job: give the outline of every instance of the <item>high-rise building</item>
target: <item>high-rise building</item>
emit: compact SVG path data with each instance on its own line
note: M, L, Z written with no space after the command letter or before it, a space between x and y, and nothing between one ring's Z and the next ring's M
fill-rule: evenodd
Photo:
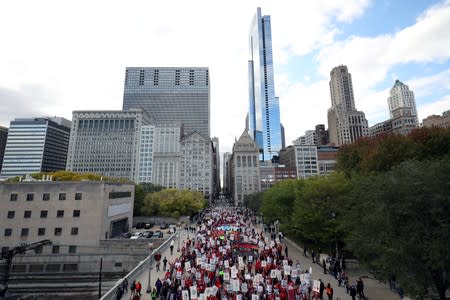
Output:
M209 68L187 67L127 67L125 77L123 108L125 110L132 108L140 108L144 110L153 117L156 125L177 124L179 123L183 125L186 134L196 131L205 136L210 137L210 109Z
M0 127L0 172L1 172L3 160L4 154L5 149L7 140L8 132L8 128L1 126Z
M180 172L178 188L198 191L203 193L206 199L212 196L212 188L213 178L212 174L213 170L212 165L212 145L209 137L205 137L195 131L182 137L180 143L181 154L180 161Z
M282 147L282 140L280 118L279 99L275 95L272 47L271 25L270 16L261 16L261 8L257 8L256 14L251 24L249 37L250 47L250 57L248 63L249 87L249 109L248 130L250 135L257 143L261 153L260 160L269 160L278 154Z
M328 111L328 127L330 143L338 146L351 143L360 138L368 135L368 123L363 112L356 110L353 91L351 74L348 71L346 66L341 65L332 69L330 73L331 77L329 85L330 85L330 91L332 107Z
M235 204L243 203L245 195L261 191L260 190L259 162L258 157L259 150L258 146L248 133L245 129L240 138L234 143L232 156L230 160L231 165L230 169L231 177L231 192Z
M155 129L155 125L143 125L140 129L140 138L138 154L137 160L138 162L138 169L136 173L136 183L146 183L153 182L153 155L154 149Z
M213 179L213 192L214 197L218 197L220 192L221 187L220 176L221 171L220 160L220 155L219 140L216 136L211 139L213 155L213 175L212 173Z
M225 195L229 195L231 190L231 182L230 169L230 165L231 153L226 151L223 155L223 165L222 188L223 192Z
M72 131L70 137L70 142L67 163L67 170L83 173L96 173L101 175L138 181L139 147L141 131L141 127L150 123L151 119L142 109L133 109L126 111L74 111L73 116Z
M325 125L323 124L319 124L315 126L316 136L317 146L326 145L329 143L329 139L328 132L329 131L325 130Z
M395 110L402 108L409 108L410 112L409 116L416 116L417 118L417 113L415 99L413 91L409 90L409 87L403 83L399 80L396 80L394 86L391 88L390 93L388 100L389 109L391 118L396 118ZM417 123L418 126L418 120Z
M179 124L169 124L165 125L158 125L155 130L153 152L153 183L168 188L177 188L179 184L180 161L181 157L180 140L183 135L183 127Z
M65 169L68 149L71 123L66 119L54 117L43 117L39 118L16 119L10 122L10 126L5 151L1 173L1 177L11 177L34 173L56 171Z

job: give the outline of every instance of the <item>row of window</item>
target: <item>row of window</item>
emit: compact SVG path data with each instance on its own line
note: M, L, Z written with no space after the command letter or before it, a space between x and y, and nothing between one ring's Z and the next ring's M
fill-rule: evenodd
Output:
M26 196L26 201L33 201L35 198L35 194L33 193L27 193ZM19 198L17 193L11 193L10 196L10 201L17 201L18 199ZM42 200L45 201L49 201L51 197L50 198L50 193L43 193L42 196ZM68 198L67 197L66 193L59 193L58 198L58 200L65 200ZM74 199L77 200L82 200L82 193L80 192L76 192L75 195Z
M41 210L40 213L40 218L47 218L48 214L48 211L46 210ZM8 211L7 217L8 219L12 219L15 218L15 211ZM56 217L59 218L63 218L64 216L64 210L57 210ZM31 218L32 212L32 211L27 210L25 211L24 212L24 218ZM80 217L80 210L73 210L73 217Z
M56 227L54 230L54 235L57 236L61 236L62 234L63 228L59 227ZM23 237L28 236L30 231L29 228L22 228L21 231L21 236ZM4 236L12 236L13 230L12 228L5 228L4 232ZM46 235L46 228L38 228L37 233L38 236L42 236ZM71 230L71 235L78 235L79 231L79 228L77 227L72 227Z

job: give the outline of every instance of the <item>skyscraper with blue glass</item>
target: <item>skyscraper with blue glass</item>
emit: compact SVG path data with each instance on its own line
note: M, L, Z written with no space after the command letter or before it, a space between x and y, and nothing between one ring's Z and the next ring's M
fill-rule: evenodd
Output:
M257 143L260 149L260 160L269 160L275 155L277 155L282 146L279 103L278 97L275 97L272 46L271 29L270 16L261 16L261 8L257 8L257 12L251 24L249 37L250 41L250 58L248 62L249 82L249 105L248 126L249 134Z

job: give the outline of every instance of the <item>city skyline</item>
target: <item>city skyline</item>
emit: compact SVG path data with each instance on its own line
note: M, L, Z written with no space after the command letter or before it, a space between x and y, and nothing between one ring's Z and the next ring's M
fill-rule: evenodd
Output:
M59 116L71 119L73 110L121 110L123 97L123 74L127 66L188 66L209 67L211 82L211 136L219 136L222 152L230 152L233 142L242 132L248 107L248 29L257 7L262 7L265 15L271 15L275 88L280 100L281 119L286 131L287 144L317 124L326 124L330 95L328 85L330 69L343 63L351 70L355 97L358 109L364 111L371 126L390 117L386 99L396 78L408 85L416 97L419 121L431 114L439 114L450 108L450 34L446 29L450 24L450 1L352 1L316 1L288 2L284 5L263 1L230 2L224 7L204 1L154 3L138 2L131 5L100 1L93 4L83 1L63 4L44 1L37 3L29 1L25 11L22 3L1 3L0 28L7 28L2 34L5 47L0 50L0 125L8 126L13 119L46 116ZM233 15L233 22L226 22L228 15Z

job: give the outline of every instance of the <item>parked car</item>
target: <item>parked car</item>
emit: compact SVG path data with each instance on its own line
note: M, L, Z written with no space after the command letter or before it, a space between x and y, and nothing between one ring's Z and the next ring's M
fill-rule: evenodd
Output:
M136 229L143 229L145 227L145 223L141 222L136 224Z
M163 232L161 231L155 231L153 235L153 238L163 238Z
M176 228L168 228L170 229L166 232L169 234L172 234L176 232Z
M160 224L160 229L167 229L168 227L168 225L166 224Z
M144 231L141 238L152 238L154 233L153 231Z
M119 238L125 238L127 239L131 237L132 233L128 232L127 232L120 234Z
M146 223L144 227L145 229L149 229L153 227L155 225L151 223Z
M130 237L130 239L136 239L141 238L143 233L141 232L134 232Z

